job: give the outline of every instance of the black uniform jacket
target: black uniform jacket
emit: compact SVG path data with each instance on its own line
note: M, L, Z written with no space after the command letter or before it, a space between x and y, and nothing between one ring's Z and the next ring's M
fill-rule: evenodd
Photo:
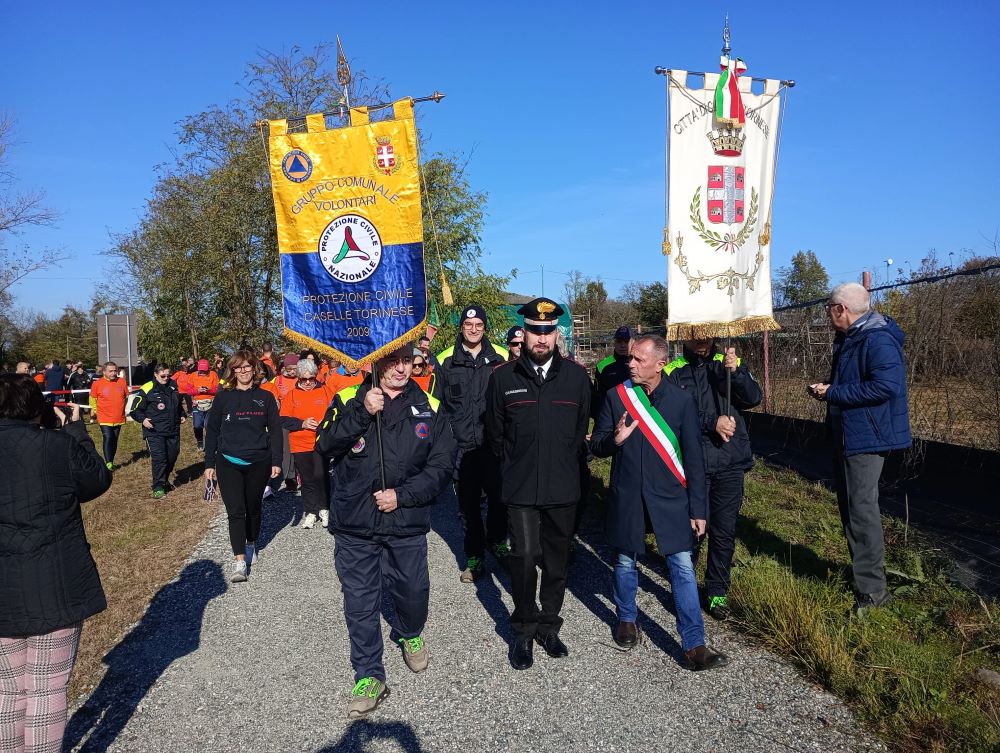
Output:
M543 384L538 384L534 365L526 352L517 360L502 364L492 372L487 397L486 432L489 445L501 464L501 496L503 503L516 506L551 507L576 503L580 498L580 461L589 422L591 385L586 370L575 362L562 358L556 350Z
M643 505L651 520L660 554L664 556L690 549L694 543L690 519L706 519L706 480L700 440L701 433L696 408L692 400L685 392L661 378L649 399L676 435L680 446L687 486L682 486L666 465L638 426L619 448L614 442L615 426L627 410L615 389L608 392L591 436L591 451L598 457L613 457L606 531L610 544L627 553L641 553L645 550Z
M143 384L137 393L130 416L135 421L140 424L148 417L153 425L152 429L143 426L143 437L156 436L170 436L179 434L180 421L183 414L183 402L175 381L171 379L162 385L155 380Z
M731 396L736 424L736 432L729 442L724 442L716 430L717 418L725 413L726 378L722 352L715 352L705 359L685 348L682 356L671 362L665 369L669 381L688 392L694 400L698 410L703 452L708 474L731 469L749 470L754 463L746 424L740 412L757 406L762 400L761 388L746 367L740 363L731 377Z
M604 402L604 398L607 392L630 378L629 361L629 355L619 356L613 353L597 363L595 370L594 389L591 405L591 418L596 419Z
M459 333L454 346L437 355L439 366L433 370L431 393L442 402L444 411L451 423L455 439L460 449L470 449L482 446L484 442L483 422L486 405L485 395L493 366L505 362L509 352L483 339L481 348L477 356L473 357L462 347L462 337Z
M45 429L33 422L0 419L0 456L3 465L0 474L0 638L43 634L72 625L106 608L105 596L83 527L80 504L103 494L111 486L112 476L80 422L71 423L61 430Z
M347 388L338 392L317 432L316 451L333 458L334 492L331 507L331 528L335 531L361 536L388 535L404 536L426 534L430 527L430 506L452 478L455 443L450 424L438 409L438 402L411 380L396 400L403 400L405 405L388 407L382 425L382 442L387 489L396 489L398 508L390 513L380 512L375 505L372 494L380 488L379 457L375 419L364 406L364 398L372 384L368 379L362 385Z

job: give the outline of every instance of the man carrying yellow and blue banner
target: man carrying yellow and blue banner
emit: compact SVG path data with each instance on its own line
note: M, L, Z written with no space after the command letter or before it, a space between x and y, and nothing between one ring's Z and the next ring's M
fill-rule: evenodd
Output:
M726 665L729 659L707 647L691 551L696 538L704 535L706 526L706 485L698 414L693 400L681 389L665 380L663 370L668 358L668 344L658 335L641 335L632 340L629 363L630 379L607 393L592 434L591 450L597 457L613 457L606 531L608 542L618 550L613 579L613 596L619 620L613 638L623 648L633 648L639 641L636 598L638 587L637 559L645 549L645 516L651 519L659 553L667 559L678 628L685 657L683 666L696 671Z

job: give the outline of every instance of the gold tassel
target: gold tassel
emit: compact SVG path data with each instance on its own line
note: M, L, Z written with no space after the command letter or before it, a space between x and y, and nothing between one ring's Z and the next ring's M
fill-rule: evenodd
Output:
M669 228L665 226L663 233L663 241L661 247L662 254L665 256L669 256L671 249L671 244L669 238Z
M764 223L764 227L758 239L759 246L762 247L769 245L770 240L771 236L771 225L770 220Z
M441 269L441 284L443 304L447 306L454 306L454 301L453 296L445 276L443 268Z

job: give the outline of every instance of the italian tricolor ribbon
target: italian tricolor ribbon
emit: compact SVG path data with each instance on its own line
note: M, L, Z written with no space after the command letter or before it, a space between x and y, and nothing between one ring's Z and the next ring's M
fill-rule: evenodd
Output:
M731 60L728 56L723 56L720 65L722 72L716 86L714 102L716 120L733 128L742 128L745 123L745 112L741 94L739 90L738 79L739 75L746 71L747 67L742 59Z
M683 467L682 453L676 435L656 408L651 405L647 396L641 389L637 389L629 379L616 387L617 392L630 416L639 424L639 428L680 484L686 488L686 478Z

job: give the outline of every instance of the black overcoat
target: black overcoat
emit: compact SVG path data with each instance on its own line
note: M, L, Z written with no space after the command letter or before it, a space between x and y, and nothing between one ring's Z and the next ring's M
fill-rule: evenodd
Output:
M614 442L615 426L626 410L616 388L608 392L594 428L591 440L591 450L597 457L612 457L612 464L606 532L609 543L621 551L640 554L645 548L644 505L652 522L659 553L664 556L690 549L694 543L690 519L706 519L706 481L697 410L692 398L683 390L662 378L650 396L650 403L657 408L679 440L687 484L686 489L671 473L650 442L637 427L620 448Z

